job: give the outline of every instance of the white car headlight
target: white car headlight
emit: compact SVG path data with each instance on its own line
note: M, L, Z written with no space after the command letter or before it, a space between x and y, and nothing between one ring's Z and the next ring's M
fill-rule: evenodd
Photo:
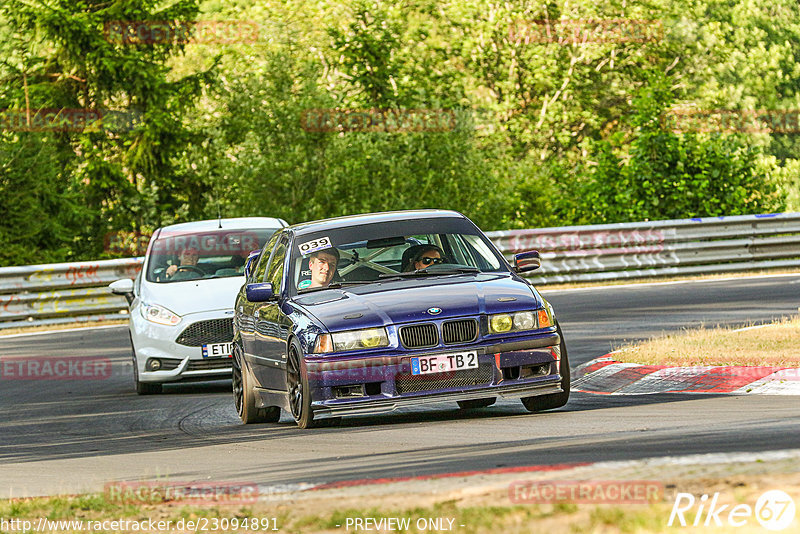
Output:
M315 349L315 353L320 353L344 351L376 348L381 347L385 347L389 345L388 335L384 327L367 329L346 331L329 334L324 334L318 337Z
M141 313L143 317L149 321L159 324L168 326L172 326L177 324L181 321L181 317L164 307L157 305L153 305L143 304L141 307Z

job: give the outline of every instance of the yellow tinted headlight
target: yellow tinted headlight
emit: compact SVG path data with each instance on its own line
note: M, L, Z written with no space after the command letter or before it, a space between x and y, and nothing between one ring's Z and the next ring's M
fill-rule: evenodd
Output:
M363 349L389 346L388 336L385 327L337 332L332 334L333 348L334 351L342 351Z
M371 348L380 346L381 342L383 338L377 334L373 336L363 337L361 342L364 347Z
M490 322L490 330L495 333L504 333L510 331L513 325L513 321L510 315L506 314L499 314L491 317Z

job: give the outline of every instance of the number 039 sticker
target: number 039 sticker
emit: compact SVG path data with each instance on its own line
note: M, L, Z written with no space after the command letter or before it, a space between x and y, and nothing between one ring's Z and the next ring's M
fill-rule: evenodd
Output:
M302 255L306 255L315 251L330 247L332 246L329 237L322 237L315 240L310 241L302 243L298 245L299 250Z

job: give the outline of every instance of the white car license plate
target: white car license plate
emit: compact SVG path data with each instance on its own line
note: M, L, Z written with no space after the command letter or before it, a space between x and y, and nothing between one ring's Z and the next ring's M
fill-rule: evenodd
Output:
M202 345L202 358L228 357L232 357L233 343L222 343L206 344Z
M472 351L465 352L416 357L410 358L412 370L412 375L416 375L454 371L479 367L477 352Z

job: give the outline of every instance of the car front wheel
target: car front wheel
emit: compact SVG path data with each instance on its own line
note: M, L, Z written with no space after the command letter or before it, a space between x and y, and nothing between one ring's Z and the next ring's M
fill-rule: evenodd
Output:
M311 428L315 426L314 415L311 406L311 398L307 375L302 368L302 350L297 340L293 340L289 348L289 352L287 362L287 385L289 405L293 416L298 426L302 429Z
M528 411L536 412L558 408L567 404L570 392L570 369L566 345L559 325L556 327L561 340L559 348L560 350L560 358L559 373L562 378L561 385L563 392L524 398L521 399L523 404Z

